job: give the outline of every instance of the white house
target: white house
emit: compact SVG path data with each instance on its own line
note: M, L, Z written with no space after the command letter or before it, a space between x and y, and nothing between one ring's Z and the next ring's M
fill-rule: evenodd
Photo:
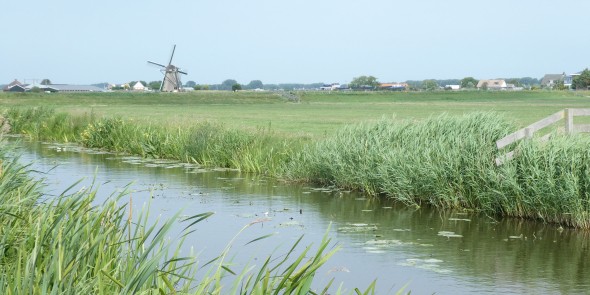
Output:
M477 85L477 89L482 89L482 88L486 89L495 90L499 90L506 89L508 84L504 81L506 80L496 79L492 79L488 80L480 80Z
M564 81L565 76L565 72L564 74L547 74L542 78L541 83L542 86L551 88L555 86L559 81Z
M132 89L135 91L145 91L146 89L146 87L141 83L143 82L138 81L134 84L136 85L133 85Z

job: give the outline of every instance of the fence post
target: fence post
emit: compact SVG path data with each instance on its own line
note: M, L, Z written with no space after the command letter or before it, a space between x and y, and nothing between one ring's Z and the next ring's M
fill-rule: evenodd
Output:
M533 137L534 129L532 128L525 128L525 138L531 138Z
M569 134L569 133L573 133L574 129L573 118L573 109L567 108L563 111L565 111L565 132Z

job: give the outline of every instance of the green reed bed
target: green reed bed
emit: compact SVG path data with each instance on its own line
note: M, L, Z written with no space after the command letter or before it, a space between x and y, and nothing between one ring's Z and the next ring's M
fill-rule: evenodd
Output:
M346 127L332 137L305 147L289 164L285 171L288 178L296 180L313 182L366 192L372 195L384 195L414 206L428 204L443 208L463 208L479 210L492 215L524 217L559 223L574 227L589 228L590 161L589 154L590 139L585 135L564 136L557 134L547 142L532 140L512 145L517 151L516 158L497 168L494 159L499 155L494 142L516 129L503 118L490 113L475 113L458 117L444 115L417 122L402 122L385 119L375 123L360 124Z
M120 201L131 197L124 192L113 196L100 206L94 205L95 189L88 188L54 197L45 197L42 192L42 181L31 179L27 167L17 164L16 159L5 156L6 148L5 143L0 149L0 229L0 294L215 294L327 294L330 284L315 291L312 286L315 273L339 248L328 249L331 243L327 236L315 247L309 246L297 254L301 238L279 259L268 258L260 265L249 265L241 271L231 268L231 262L226 258L233 245L231 240L218 257L200 266L196 257L192 255L182 256L179 250L186 236L190 234L199 223L213 214L208 212L180 219L179 213L169 220L152 224L148 224L149 209L133 213ZM259 237L249 243L261 242L266 237ZM174 233L173 226L184 229L179 233ZM364 293L374 292L374 283ZM243 231L255 223L245 224Z
M51 108L11 108L5 113L12 126L13 132L28 135L31 139L81 143L85 147L102 149L114 152L138 155L149 158L165 158L200 164L204 166L234 168L247 172L263 173L275 175L289 158L295 148L301 145L300 140L295 139L289 140L274 135L270 130L262 129L251 131L229 129L219 124L203 122L177 128L152 124L144 124L118 118L107 117L97 118L93 115L74 116L64 113L57 113Z

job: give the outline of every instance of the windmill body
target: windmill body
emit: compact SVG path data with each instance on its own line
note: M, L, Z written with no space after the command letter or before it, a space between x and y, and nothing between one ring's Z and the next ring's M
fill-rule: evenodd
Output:
M164 65L150 61L148 63L161 67L161 71L164 75L163 80L161 84L160 91L167 92L177 92L182 91L181 74L187 75L187 73L181 70L177 66L172 65L172 61L174 54L176 45L174 45L173 49L168 65Z

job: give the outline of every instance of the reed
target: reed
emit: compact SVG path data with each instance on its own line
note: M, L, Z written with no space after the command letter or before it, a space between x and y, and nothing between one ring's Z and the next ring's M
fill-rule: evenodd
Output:
M204 213L184 218L177 224L180 212L167 221L148 223L149 208L132 215L121 201L128 194L124 191L113 195L103 205L95 205L96 190L91 187L68 193L74 184L60 196L45 198L42 193L42 181L29 178L27 166L20 166L15 159L5 156L2 146L0 168L0 223L0 294L7 294L327 294L330 285L316 292L313 283L315 273L339 248L328 249L332 243L326 235L315 251L309 245L298 255L300 238L280 261L269 256L261 266L252 265L241 271L234 271L226 259L233 242L229 243L219 257L200 267L196 256L181 256L180 249L185 237L190 234L199 223L213 214ZM181 227L183 231L175 234L172 227ZM250 241L255 244L266 237L261 237ZM374 283L365 292L374 292ZM254 224L245 225L244 229Z
M497 216L511 216L534 219L590 230L588 219L590 215L590 154L587 148L590 144L590 139L585 135L563 135L556 132L548 142L528 140L515 145L518 155L515 159L497 168L493 159L499 155L494 142L515 128L502 117L489 113L477 113L458 117L444 115L417 122L400 122L387 119L374 123L365 123L346 127L332 137L306 147L290 162L285 174L289 179L363 191L371 195L383 195L400 201L412 206L433 205L442 208L462 208L473 209Z
M181 128L152 124L138 123L118 117L107 117L97 118L93 115L74 116L63 113L56 113L53 109L43 108L11 108L5 113L12 125L14 132L22 134L36 140L46 140L78 142L86 147L137 155L148 158L163 158L195 163L209 167L235 168L247 172L263 173L276 176L295 149L301 145L302 139L288 139L274 134L270 129L260 129L252 131L225 128L223 125L205 121Z

